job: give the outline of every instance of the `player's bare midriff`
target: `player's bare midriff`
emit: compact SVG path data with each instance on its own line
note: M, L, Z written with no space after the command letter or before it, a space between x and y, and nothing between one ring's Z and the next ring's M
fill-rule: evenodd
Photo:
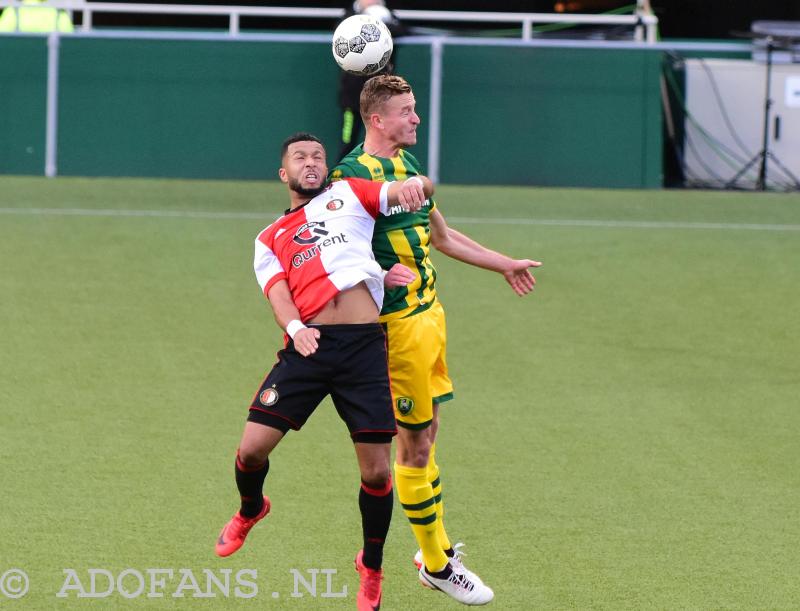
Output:
M339 293L327 303L324 307L309 323L320 324L360 324L377 322L379 312L370 292L363 281L355 286Z

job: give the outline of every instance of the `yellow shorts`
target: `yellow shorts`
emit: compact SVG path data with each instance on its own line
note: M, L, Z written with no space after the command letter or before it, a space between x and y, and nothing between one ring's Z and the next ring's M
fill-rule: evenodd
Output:
M389 370L396 419L399 426L410 429L424 429L430 425L433 417L433 404L453 399L453 389L446 362L446 327L444 309L437 300L428 310L406 318L396 319L383 323L387 334Z

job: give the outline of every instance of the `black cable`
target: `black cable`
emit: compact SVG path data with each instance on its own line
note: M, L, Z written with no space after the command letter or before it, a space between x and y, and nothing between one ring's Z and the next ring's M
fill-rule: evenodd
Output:
M719 90L715 76L707 64L705 58L699 58L699 62L706 74L710 83L716 100L724 121L731 135L736 143L742 150L748 158L753 156L753 154L742 141L733 126Z
M685 131L685 141L690 150L694 153L695 157L700 165L705 169L708 175L721 182L725 180L713 170L704 160L703 156L699 152L696 147L689 131Z
M668 74L667 82L674 94L680 105L681 109L684 114L684 119L689 121L706 140L708 140L712 149L720 149L714 151L718 157L730 165L734 169L736 168L721 153L725 154L731 158L732 162L742 165L746 164L748 160L740 157L738 153L730 149L726 144L722 142L701 125L687 110L685 101L682 96L673 78Z

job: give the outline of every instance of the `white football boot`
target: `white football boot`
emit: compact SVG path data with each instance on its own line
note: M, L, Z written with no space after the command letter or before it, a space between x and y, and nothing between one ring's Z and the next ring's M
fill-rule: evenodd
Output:
M421 583L427 587L443 592L462 604L473 606L484 605L490 602L494 596L493 591L479 580L477 582L470 579L464 571L463 567L458 567L450 561L451 573L448 578L442 579L434 577L428 573L424 565L419 570L419 578Z
M450 565L455 569L461 570L471 582L484 586L485 585L479 576L467 568L463 563L462 558L466 553L461 548L465 545L461 542L452 545L455 553L453 558L449 558ZM418 550L414 557L414 565L418 570L422 568L423 564L423 559L422 550ZM427 582L422 582L422 586L431 587Z

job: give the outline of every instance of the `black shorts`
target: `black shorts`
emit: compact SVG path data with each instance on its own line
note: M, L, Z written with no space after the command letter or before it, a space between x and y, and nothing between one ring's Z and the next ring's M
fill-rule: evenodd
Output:
M248 420L276 428L285 432L290 429L299 430L326 396L330 395L338 413L347 426L354 441L361 442L388 443L397 432L389 380L385 334L379 323L365 324L327 325L316 326L320 332L318 352L306 358L297 352L292 341L278 353L278 360L260 387L251 404Z

